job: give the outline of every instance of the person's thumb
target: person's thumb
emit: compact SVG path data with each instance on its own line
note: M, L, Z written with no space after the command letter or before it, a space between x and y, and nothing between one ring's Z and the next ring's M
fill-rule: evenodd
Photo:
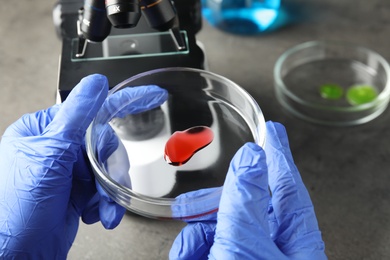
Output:
M216 233L214 243L210 251L210 259L255 259L260 254L259 249L266 246L269 247L275 246L270 238L268 220L268 208L270 197L268 186L268 181L266 159L264 151L261 147L253 143L247 143L237 152L232 161L225 181L221 198L217 221Z
M99 110L107 96L108 92L108 81L106 77L98 74L94 74L83 78L80 82L70 93L55 116L52 122L48 125L43 133L44 136L53 137L60 141L67 141L74 144L82 144L84 135L88 127Z

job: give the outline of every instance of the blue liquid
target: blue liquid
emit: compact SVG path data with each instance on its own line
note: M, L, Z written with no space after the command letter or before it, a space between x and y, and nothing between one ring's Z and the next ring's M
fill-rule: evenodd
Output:
M203 0L202 13L205 19L213 26L222 30L237 34L244 34L248 35L261 33L272 29L276 21L280 11L280 0L207 0Z

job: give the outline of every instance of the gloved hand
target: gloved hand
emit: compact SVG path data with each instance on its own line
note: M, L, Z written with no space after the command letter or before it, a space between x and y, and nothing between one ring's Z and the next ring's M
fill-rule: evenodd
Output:
M281 124L267 122L267 142L264 150L255 144L251 143L246 144L237 152L232 161L223 188L217 220L213 220L189 223L176 238L170 252L170 259L257 259L325 259L324 246L311 200L292 158L285 129ZM271 191L271 198L268 187Z
M93 223L100 220L106 228L113 228L117 226L125 213L125 209L110 200L100 186L96 187L94 178L85 152L84 141L84 135L87 128L101 107L108 112L114 110L124 102L128 103L129 111L135 113L153 108L163 103L167 97L166 91L155 86L128 88L118 94L113 94L107 100L108 84L106 77L99 75L93 75L85 78L74 88L64 103L36 113L25 115L6 130L0 144L0 259L65 259L77 233L80 215L85 223Z

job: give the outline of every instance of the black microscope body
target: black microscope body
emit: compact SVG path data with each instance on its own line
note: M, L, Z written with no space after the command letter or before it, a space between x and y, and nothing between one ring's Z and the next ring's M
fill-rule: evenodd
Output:
M197 43L195 36L201 28L201 4L199 0L65 0L60 0L56 5L53 11L53 17L57 32L62 41L62 46L59 71L58 86L58 96L62 102L82 78L88 75L98 73L107 76L111 87L136 74L154 69L168 67L187 67L205 69L205 59L203 51Z

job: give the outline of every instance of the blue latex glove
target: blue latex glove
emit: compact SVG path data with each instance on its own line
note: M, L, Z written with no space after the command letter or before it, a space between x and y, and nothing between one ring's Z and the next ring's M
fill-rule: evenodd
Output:
M0 259L65 259L77 233L80 215L85 223L93 223L100 220L106 228L113 228L117 226L125 213L125 209L113 202L100 187L96 187L93 175L85 153L84 142L85 131L100 108L108 112L114 110L125 101L129 103L129 111L136 113L158 106L166 100L167 95L166 91L155 86L129 88L117 95L113 94L107 100L108 84L106 77L99 75L92 75L83 79L72 91L64 103L36 113L25 115L7 129L1 141L0 150Z
M324 246L311 200L292 158L285 129L281 124L267 122L267 141L265 151L255 144L251 143L246 144L237 152L232 161L224 184L217 221L213 220L189 223L176 238L170 252L170 259L279 259L327 259L324 250ZM273 194L271 198L268 186Z

